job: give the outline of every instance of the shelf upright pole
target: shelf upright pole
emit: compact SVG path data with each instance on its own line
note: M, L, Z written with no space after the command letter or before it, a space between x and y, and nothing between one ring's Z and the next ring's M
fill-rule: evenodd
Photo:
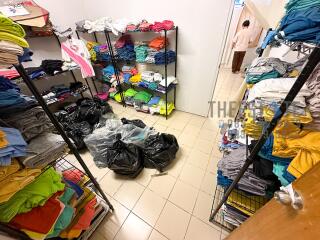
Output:
M72 153L73 153L80 164L92 182L103 198L109 206L111 210L115 210L114 209L112 205L109 201L107 197L101 188L99 184L92 174L82 158L79 153L75 146L68 137L62 127L51 112L47 105L45 101L42 97L33 83L30 79L24 68L21 64L17 65L14 65L14 66L21 76L32 93L35 97L38 102L42 107L53 124L58 131L59 133L67 144Z
M168 105L167 103L168 99L167 84L167 66L168 62L167 57L167 31L168 30L164 29L165 45L165 96L166 112L166 120L168 117L168 108L167 110Z
M106 30L104 31L106 38L106 40L108 45L109 53L111 57L111 61L114 68L115 73L116 77L116 79L118 86L117 86L120 92L121 100L124 107L126 107L125 101L124 100L122 88L119 76L118 66L117 65L117 61L114 55L113 50L112 44L111 41L109 32Z
M210 217L210 221L213 221L214 217L219 211L222 206L227 200L232 191L236 186L248 168L254 161L258 154L261 148L265 143L268 138L275 128L277 124L282 117L285 113L290 105L314 70L317 65L320 61L320 49L318 45L310 55L302 71L292 87L286 97L277 110L272 120L268 125L266 130L262 134L252 151L245 161L245 163L232 183L228 188L223 197Z
M176 55L175 62L175 77L177 77L177 64L178 56L177 58L178 54L178 26L176 26L175 29L176 33L175 31L176 36L175 43L175 51ZM174 87L174 105L176 105L176 84Z

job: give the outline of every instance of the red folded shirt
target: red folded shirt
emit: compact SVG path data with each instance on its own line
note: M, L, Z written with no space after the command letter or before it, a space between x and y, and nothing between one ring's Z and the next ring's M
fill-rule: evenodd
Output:
M10 222L9 224L19 229L24 229L35 232L40 233L47 234L51 229L60 215L64 208L64 205L56 198L63 193L62 191L55 194L50 198L47 201L43 206L39 206L34 208L29 212L16 215Z

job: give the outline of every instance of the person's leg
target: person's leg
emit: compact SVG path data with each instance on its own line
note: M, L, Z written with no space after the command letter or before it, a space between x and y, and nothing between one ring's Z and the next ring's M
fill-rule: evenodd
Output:
M246 52L244 51L240 52L237 53L239 53L238 58L236 69L236 71L240 71L242 65Z
M237 69L239 54L239 52L235 51L234 54L232 64L232 71L234 74L237 70L235 69Z

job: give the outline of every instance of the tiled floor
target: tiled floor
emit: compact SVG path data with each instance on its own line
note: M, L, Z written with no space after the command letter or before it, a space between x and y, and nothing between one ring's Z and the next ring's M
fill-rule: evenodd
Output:
M159 131L173 134L177 137L180 147L177 157L168 169L168 175L151 177L157 170L146 169L135 179L131 180L120 177L107 169L99 169L94 165L91 155L87 152L82 154L90 169L100 182L102 188L108 195L115 209L114 213L108 216L90 239L97 240L108 240L112 239L123 240L141 240L145 239L154 240L163 240L167 239L174 240L184 239L193 240L199 239L204 240L212 240L223 239L226 233L216 226L208 221L211 209L216 182L216 176L217 162L221 155L217 149L219 136L218 131L219 118L215 117L211 119L179 111L174 112L168 120L162 117L139 113L131 108L124 108L120 105L111 102L114 112L120 117L143 120L148 126L152 126ZM214 100L228 100L238 89L241 84L241 79L239 75L234 75L226 71L222 71L217 82Z

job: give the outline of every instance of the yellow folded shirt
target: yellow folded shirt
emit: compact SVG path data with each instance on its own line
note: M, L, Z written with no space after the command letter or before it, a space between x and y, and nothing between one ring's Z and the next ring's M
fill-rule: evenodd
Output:
M292 157L293 159L289 165L288 170L291 174L297 178L301 177L305 173L309 170L320 161L320 132L318 132L307 130L302 130L297 126L292 123L285 122L281 122L277 127L274 132L274 142L272 154L279 157Z
M307 109L306 114L307 115L301 115L290 113L286 113L281 119L281 121L284 121L296 123L302 123L304 124L312 122L312 117L309 111ZM263 117L264 117L266 121L271 122L274 116L274 111L267 107L264 107L263 110Z
M6 32L0 32L0 40L3 40L11 42L16 44L22 47L27 48L29 47L29 45L27 41L23 38L17 36Z
M12 159L12 164L8 166L0 166L0 182L2 181L10 175L17 172L18 170L19 172L20 166L20 165L16 159Z
M41 169L23 169L19 171L10 175L4 180L1 183L2 187L0 189L0 203L6 202L7 201L17 192L33 181L37 175L38 176L41 172Z
M133 76L128 80L133 83L137 83L141 81L141 74L137 74Z
M25 32L21 25L16 23L9 18L1 14L0 15L0 32L7 32L16 36L21 37L25 37Z

